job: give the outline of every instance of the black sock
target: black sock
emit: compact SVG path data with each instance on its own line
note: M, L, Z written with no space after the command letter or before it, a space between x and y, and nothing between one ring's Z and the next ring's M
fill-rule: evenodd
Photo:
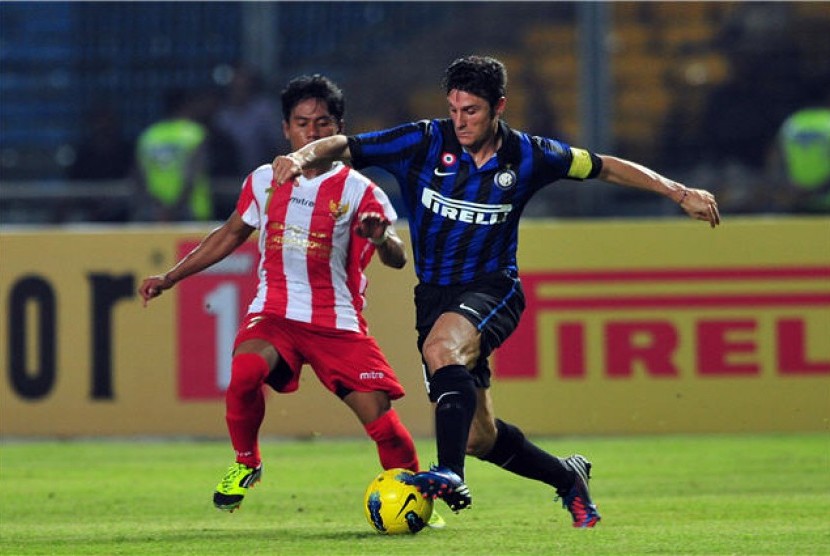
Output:
M518 475L543 482L556 488L560 495L567 491L572 485L574 480L574 473L563 464L562 460L544 451L526 439L520 428L496 418L497 432L497 437L494 445L490 453L480 459L493 463Z
M467 440L477 401L475 385L472 377L463 365L449 365L435 371L430 381L430 392L436 400L435 415L435 424L438 465L450 468L463 479Z

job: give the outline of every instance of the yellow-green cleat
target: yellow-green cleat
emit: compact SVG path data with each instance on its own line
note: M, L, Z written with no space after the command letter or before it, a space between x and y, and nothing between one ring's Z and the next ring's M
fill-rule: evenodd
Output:
M247 489L251 487L261 480L262 470L262 464L255 468L251 468L243 464L236 462L229 467L225 475L216 488L213 498L213 502L216 508L232 512L238 508L243 500Z
M429 528L436 529L442 529L446 527L446 522L442 516L434 509L433 510L432 514L427 524Z

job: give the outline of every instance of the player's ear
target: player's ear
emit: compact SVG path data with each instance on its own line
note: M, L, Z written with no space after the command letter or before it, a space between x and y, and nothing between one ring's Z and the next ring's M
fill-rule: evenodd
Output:
M285 140L290 140L289 137L289 125L287 121L283 120L282 124L282 128Z
M497 102L494 107L494 116L501 117L506 107L507 100L505 96L501 96Z

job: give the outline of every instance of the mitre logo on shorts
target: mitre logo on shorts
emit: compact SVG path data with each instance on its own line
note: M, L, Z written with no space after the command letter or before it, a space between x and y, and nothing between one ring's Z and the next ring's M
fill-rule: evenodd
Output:
M359 380L380 380L385 378L385 373L381 371L369 371L365 372L361 372L359 375Z
M423 191L421 201L424 206L434 213L449 219L468 223L484 225L491 225L505 222L512 209L512 204L487 204L456 200L444 196L426 187Z

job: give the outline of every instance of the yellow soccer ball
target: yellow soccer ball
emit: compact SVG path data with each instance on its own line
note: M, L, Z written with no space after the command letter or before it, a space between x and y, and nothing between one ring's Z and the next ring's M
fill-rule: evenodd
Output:
M433 501L422 497L419 491L412 483L411 479L414 474L407 469L397 468L384 471L377 475L367 488L364 498L364 512L367 520L371 527L381 534L417 533L426 526L432 514L433 508Z

